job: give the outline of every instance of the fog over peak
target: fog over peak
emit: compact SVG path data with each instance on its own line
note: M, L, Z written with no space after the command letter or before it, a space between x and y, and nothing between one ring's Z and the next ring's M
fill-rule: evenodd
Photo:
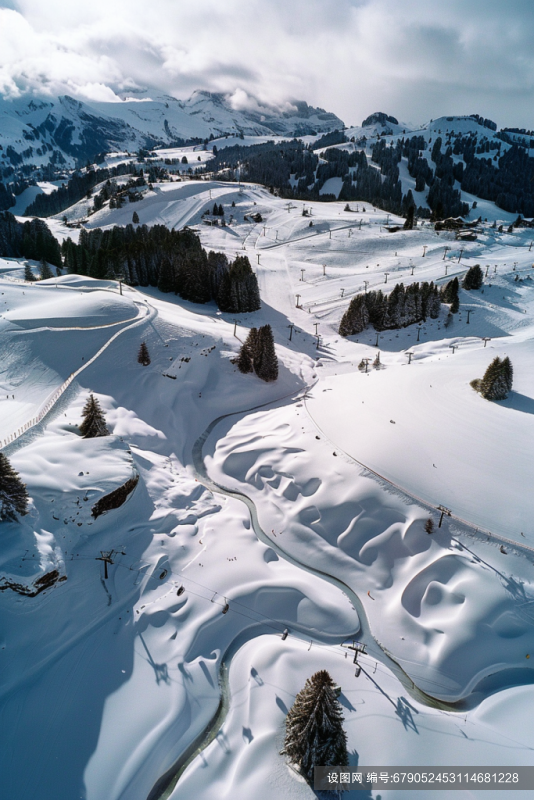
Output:
M185 98L197 88L230 94L235 108L252 107L257 100L280 106L296 97L334 112L349 124L358 124L378 107L401 119L417 122L443 114L480 113L502 124L531 128L534 87L534 8L529 0L513 0L506 4L492 0L448 1L445 5L433 0L408 0L401 4L392 0L268 0L228 0L223 4L209 0L182 1L154 0L148 5L140 0L94 0L89 4L75 0L67 4L60 0L12 0L0 3L0 93L9 99L25 94L57 96L62 93L94 101L114 101L146 89Z

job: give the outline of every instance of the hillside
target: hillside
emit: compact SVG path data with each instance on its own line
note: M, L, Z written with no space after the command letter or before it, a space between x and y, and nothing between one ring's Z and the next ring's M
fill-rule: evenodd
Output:
M150 800L312 798L313 792L280 756L285 715L308 676L326 667L340 686L351 764L530 765L533 740L527 717L532 700L532 619L534 540L531 494L533 277L530 230L507 227L515 217L488 201L476 240L463 242L425 222L408 231L387 232L404 219L362 202L288 202L256 184L185 180L155 182L136 200L112 209L109 200L90 216L87 197L47 222L58 241L88 239L77 220L90 232L134 224L196 230L204 250L249 258L258 279L262 308L252 313L222 313L214 302L193 303L153 285L121 286L111 279L70 273L38 283L24 283L26 265L37 275L39 262L24 257L0 259L0 322L5 342L0 368L0 443L30 493L29 513L16 522L3 521L0 554L0 705L11 744L0 753L4 790L19 800L85 796L89 800ZM484 277L480 290L460 290L457 314L443 302L438 317L405 328L339 336L339 320L356 294L426 281L441 286L480 263ZM251 328L269 324L273 330L280 376L270 384L238 371L235 360ZM495 356L507 354L515 367L513 390L505 401L488 402L469 386ZM111 435L84 440L78 430L89 392L101 402ZM133 480L123 504L95 517L97 502ZM356 639L367 644L359 678L345 647ZM136 358L144 340L152 363L143 367ZM224 209L225 226L212 213L215 203ZM387 799L400 800L402 790L390 789ZM168 771L168 791L159 781ZM444 789L443 800L459 796Z

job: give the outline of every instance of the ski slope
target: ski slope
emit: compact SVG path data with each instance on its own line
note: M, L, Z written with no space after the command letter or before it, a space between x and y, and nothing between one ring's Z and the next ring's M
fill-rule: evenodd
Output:
M5 794L18 800L72 798L134 800L164 796L153 789L167 772L170 798L312 798L313 792L280 757L285 715L308 676L325 667L339 683L352 764L531 765L534 742L527 716L533 697L533 552L531 493L533 258L528 230L500 234L487 223L475 242L460 243L427 225L391 235L384 225L401 221L366 204L288 203L253 185L186 181L158 185L132 208L102 209L89 219L91 228L130 223L133 209L144 224L196 228L205 248L248 256L259 278L262 310L233 316L146 288L129 288L76 275L25 285L23 262L1 260L0 315L5 344L0 365L1 439L34 416L70 374L89 361L40 423L3 450L28 486L31 510L19 523L3 522L0 552L0 708L10 742L0 753ZM345 340L336 331L351 296L366 289L425 280L442 283L478 262L484 270L484 291L460 292L460 314L395 331L363 333ZM281 376L272 385L239 373L233 361L250 327L269 323L273 328ZM488 404L468 386L495 356L507 353L515 366L514 389L506 402ZM84 441L77 430L89 391L100 399L110 430L110 437ZM139 483L122 506L95 519L90 512L97 500L138 475ZM355 638L368 644L359 679L343 646ZM32 598L11 587L29 588L54 569L65 579ZM203 225L201 215L216 202L224 205L226 228ZM454 511L431 536L423 530L427 518L438 524L440 503ZM382 369L358 370L362 358L374 358L379 349ZM147 344L152 363L145 368L136 361L141 341ZM58 218L50 223L57 236L77 235ZM113 551L106 580L100 552ZM385 800L401 798L400 790L387 790ZM463 794L441 791L443 800Z

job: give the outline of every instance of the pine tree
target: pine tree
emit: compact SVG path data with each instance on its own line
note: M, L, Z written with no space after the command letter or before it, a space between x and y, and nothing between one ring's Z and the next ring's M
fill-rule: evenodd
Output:
M373 362L373 366L378 369L383 365L381 365L380 356L380 351L378 351L376 356Z
M134 224L138 224L139 222L139 217L137 212L135 211L134 210L132 217L132 223Z
M403 230L412 230L414 226L414 220L415 206L411 205L408 209L406 219L403 226Z
M16 521L16 514L22 516L26 514L29 499L25 484L21 480L17 472L14 470L6 456L0 451L0 520L7 520Z
M40 273L40 280L44 280L52 278L53 276L52 272L48 264L43 257L40 261L39 269Z
M37 279L34 275L29 264L26 264L24 268L24 280L28 282L35 282Z
M276 355L273 336L271 326L268 324L261 327L258 332L258 353L254 360L254 370L259 378L267 382L273 381L278 378L278 360Z
M482 379L473 381L471 384L485 399L492 400L501 400L506 398L508 393L511 389L513 380L513 368L508 356L501 360L498 356L489 365Z
M467 290L475 290L479 289L482 285L483 281L483 273L481 268L478 264L468 269L462 283L462 287Z
M296 764L308 781L312 781L314 767L319 765L330 766L343 766L348 764L347 739L342 725L343 717L340 705L334 693L334 683L327 670L321 670L308 679L304 687L297 695L295 701L286 718L286 735L282 753L288 756L292 763Z
M249 350L245 342L240 349L239 356L237 362L238 369L241 373L246 374L253 372L254 370L252 359Z
M147 346L145 342L142 342L140 346L138 354L138 359L137 357L138 362L144 366L148 366L151 362Z
M80 432L84 438L92 438L109 435L109 431L106 424L105 418L98 401L91 393L82 411L83 421L79 428Z
M434 523L432 519L433 518L428 518L425 524L424 529L426 533L431 534L433 533L434 529Z

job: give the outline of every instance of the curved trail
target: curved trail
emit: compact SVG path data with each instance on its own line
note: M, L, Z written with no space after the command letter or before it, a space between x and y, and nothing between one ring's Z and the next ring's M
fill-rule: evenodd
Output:
M346 583L324 571L300 561L266 535L259 522L256 504L242 492L226 488L210 479L203 458L203 448L209 436L217 425L226 418L248 413L273 404L280 398L251 408L223 415L212 421L194 444L192 450L192 462L199 480L209 491L239 500L247 506L253 530L258 539L273 550L286 561L334 585L343 592L357 613L359 620L359 629L345 637L342 641L358 635L358 640L367 646L369 656L381 662L393 672L409 695L423 705L441 710L461 712L461 701L453 702L441 701L420 690L402 668L373 636L364 607L359 597ZM157 780L146 800L168 800L181 776L189 765L215 738L225 722L230 705L230 693L228 675L232 660L239 650L253 638L264 633L272 634L272 628L259 623L242 630L229 645L221 659L218 678L221 695L216 711L209 722L165 773ZM293 635L298 632L293 625Z

